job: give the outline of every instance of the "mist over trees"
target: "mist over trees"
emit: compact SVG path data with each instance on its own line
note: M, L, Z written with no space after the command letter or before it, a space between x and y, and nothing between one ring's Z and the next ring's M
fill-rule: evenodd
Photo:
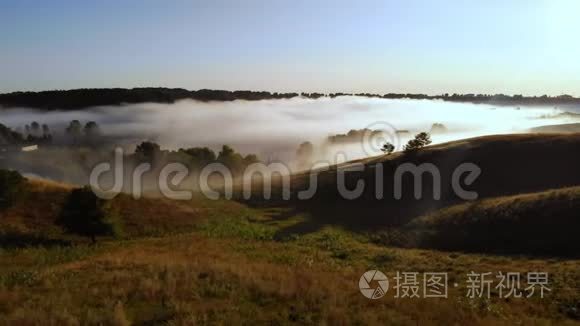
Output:
M207 147L197 147L193 148L183 149L184 148L179 149L179 152L183 153L189 156L193 164L200 166L205 165L216 160L216 156L215 152Z
M81 123L77 120L73 120L65 130L66 133L70 138L75 145L79 143L82 136L82 127Z
M314 153L314 147L312 143L307 141L300 144L298 150L297 148L296 157L296 163L299 169L300 168L308 168L312 162Z
M154 167L170 162L178 162L183 164L193 170L200 170L207 165L211 163L220 163L224 165L231 171L233 175L239 175L251 164L260 162L259 158L254 154L243 155L237 152L230 145L223 145L221 149L217 154L211 149L207 147L203 147L181 148L177 151L163 150L159 144L149 141L145 141L137 145L134 154L135 159L139 162L147 162L152 163Z
M112 161L115 148L120 145L112 138L108 138L95 121L84 122L77 120L73 120L53 138L53 132L48 125L34 121L21 128L21 132L16 131L4 125L0 124L0 160L0 168L11 169L16 168L33 174L66 182L86 184L91 170L96 164L106 161ZM247 166L260 161L256 154L243 155L228 145L223 145L220 150L216 152L208 147L201 147L181 148L177 150L162 149L158 143L151 141L142 141L136 145L134 153L125 154L125 160L131 166L144 162L151 163L153 170L161 168L167 163L180 162L193 171L199 171L209 163L221 163L228 167L234 176L241 174ZM39 145L30 152L25 152L24 146Z
M448 132L448 130L446 126L444 124L440 123L434 123L431 128L429 132L429 134L443 134L447 132Z
M97 123L93 121L89 121L84 125L78 120L72 120L66 128L65 130L65 134L70 142L74 145L88 145L95 146L100 144L102 133L100 127Z
M21 127L14 130L4 125L0 124L0 145L36 145L36 144L61 146L76 145L85 145L93 147L103 144L103 135L99 125L93 121L89 121L83 126L79 120L72 120L69 124L63 131L59 142L55 141L52 131L47 124L41 124L35 121L25 125L23 131Z
M362 129L354 129L350 130L345 134L338 134L332 135L327 137L327 142L331 144L338 144L357 143L361 143L366 134L370 138L374 138L381 135L385 132L381 130L371 130L367 128Z
M101 131L99 126L96 122L92 121L90 121L86 123L83 129L83 131L86 137L97 137L101 135Z
M6 126L2 124L0 124L0 145L5 145L22 144L24 141L24 136L20 133L16 131L14 131Z

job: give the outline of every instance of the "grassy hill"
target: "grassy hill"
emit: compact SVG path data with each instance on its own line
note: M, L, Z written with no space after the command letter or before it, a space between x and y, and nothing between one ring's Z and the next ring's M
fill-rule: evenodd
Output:
M109 202L120 217L123 233L119 238L101 237L94 246L88 239L66 233L55 223L72 189L67 185L38 180L26 180L24 193L8 208L0 210L0 268L0 325L27 324L88 324L145 325L216 324L254 322L274 324L389 324L404 325L459 324L482 325L515 324L580 325L580 242L578 238L580 198L579 176L576 171L580 135L516 135L485 137L428 147L411 155L398 153L360 161L368 168L359 174L371 183L375 177L369 172L376 163L385 163L385 172L403 162L432 162L440 167L443 181L454 165L467 160L479 164L484 172L472 188L480 192L480 199L472 202L460 201L447 191L439 202L432 199L414 200L410 187L401 200L376 200L373 192L354 202L338 199L334 187L336 170L321 174L319 193L310 201L250 201L251 206L236 201L210 200L197 195L191 201L173 201L153 196L137 200L122 194ZM448 274L449 295L447 299L395 299L393 287L381 300L368 300L359 293L358 280L369 269L382 270L392 282L397 272L444 272ZM549 273L551 290L545 298L501 299L493 288L491 298L467 298L466 277L471 272L521 272L540 271ZM293 180L294 191L301 188L308 175L294 175Z
M489 253L543 255L580 257L580 240L577 235L580 228L580 187L574 187L535 193L486 199L474 202L460 204L442 209L418 218L398 229L389 238L389 230L382 233L380 238L387 244L409 247L415 247L461 251L472 251Z
M280 232L309 218L284 208L253 209L231 201L211 201L196 197L191 201L168 201L157 198L135 200L128 196L116 197L111 204L119 210L126 236L118 239L100 238L96 245L90 245L88 240L65 234L53 224L71 188L65 185L31 180L27 184L27 196L0 214L0 228L3 232L18 229L18 236L31 235L44 241L29 242L33 237L23 237L21 243L2 243L0 252L0 325L26 324L83 325L231 324L248 322L275 324L367 324L427 325L446 324L494 325L519 323L553 325L578 325L580 260L547 259L454 253L383 246L371 236L328 225L307 233L281 237ZM393 281L397 271L446 272L449 278L449 299L395 299L393 287L381 300L368 300L359 293L358 279L368 269L380 269ZM549 273L551 291L546 298L514 299L499 299L495 289L491 299L466 297L466 276L470 271L487 272L512 271L517 272L544 271ZM444 211L440 215L417 219L417 227L424 227L457 218ZM495 206L513 203L515 199L501 199ZM561 197L557 192L548 196L545 200ZM566 196L576 196L572 188ZM520 200L532 200L529 195Z
M359 199L345 200L338 194L336 180L337 166L320 174L318 191L312 199L303 201L296 199L296 193L307 186L308 174L293 175L291 184L292 201L280 200L280 189L275 187L273 199L266 202L255 197L248 201L211 201L198 196L191 202L175 201L158 198L146 198L136 201L123 194L113 201L113 206L123 218L124 238L191 231L202 221L217 215L242 216L249 211L274 210L269 216L280 223L274 234L275 239L284 239L315 232L327 226L339 227L359 234L368 235L379 243L399 246L496 253L508 253L541 255L578 256L580 241L573 234L580 224L576 214L580 190L573 187L580 184L580 153L580 134L566 135L546 135L525 134L482 137L432 146L412 154L398 153L358 161L366 166L363 172L347 173L347 184L353 185L359 178L366 182L365 192ZM39 242L70 241L70 237L59 233L54 225L69 189L65 186L30 180L27 195L19 204L1 213L3 220L0 230L4 235L2 243L18 245L19 239ZM403 178L403 196L400 200L393 197L393 177L395 168L408 161L416 164L431 163L440 169L442 184L442 198L434 200L431 190L433 178L423 175L423 197L418 200L413 197L413 179L410 174ZM457 197L451 190L450 180L454 168L464 162L476 163L481 169L483 174L467 189L479 192L479 201L467 202ZM377 163L384 166L384 199L375 198L375 171ZM438 220L431 223L426 220Z
M283 206L308 217L302 225L287 229L287 233L306 232L328 225L335 225L362 232L366 232L395 227L401 227L422 216L433 213L445 208L466 203L463 199L456 196L451 187L452 174L456 167L465 162L474 163L482 170L481 174L472 185L464 187L469 190L477 192L480 200L547 191L580 185L580 134L560 135L519 134L480 137L431 146L414 153L397 153L358 161L364 165L364 171L347 173L347 186L352 189L358 180L365 181L365 190L359 198L352 200L343 199L337 189L337 166L318 175L318 190L311 200L297 200L297 192L308 187L309 174L293 175L291 183L292 196L290 201L281 200L280 187L275 188L273 201L261 201L259 192L255 192L248 203L256 207ZM402 199L395 199L393 191L395 169L408 162L418 165L429 162L437 167L441 176L441 198L437 201L433 196L433 178L428 174L423 174L423 195L419 200L414 197L414 179L410 173L402 178ZM384 197L378 200L375 195L376 179L375 173L377 164L383 164L384 175L381 181L384 186Z
M73 235L65 234L61 228L55 224L73 187L68 185L45 180L31 179L26 181L25 192L11 207L0 211L0 244L5 247L25 247L35 243L46 246L57 245L66 245L87 243L87 239ZM133 239L141 237L182 233L190 231L200 223L216 216L229 216L233 218L244 216L248 209L244 206L232 201L214 201L196 197L191 201L185 202L153 197L147 197L136 200L129 195L121 194L111 202L112 209L121 217L122 239Z
M570 123L568 124L563 124L549 125L537 127L530 129L531 132L538 133L576 133L580 132L580 124L578 123Z

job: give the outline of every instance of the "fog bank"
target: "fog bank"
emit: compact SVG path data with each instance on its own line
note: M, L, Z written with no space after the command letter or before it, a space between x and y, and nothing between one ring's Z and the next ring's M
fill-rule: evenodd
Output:
M108 107L98 107L77 111L56 111L46 112L24 108L0 111L0 122L12 128L22 127L33 121L48 124L52 130L63 130L70 121L76 119L82 122L96 121L105 134L118 137L120 143L134 145L143 140L153 140L166 149L206 146L216 150L224 144L230 145L242 153L255 153L263 160L292 160L299 144L305 141L311 141L316 149L320 148L328 136L347 132L352 129L374 128L386 122L396 130L409 130L408 134L401 133L399 148L416 132L429 131L435 122L445 125L446 132L432 134L433 143L437 143L469 137L491 134L523 132L530 128L543 125L578 121L574 117L558 115L564 110L551 107L496 107L484 104L474 104L424 100L398 100L360 97L338 97L336 98L306 99L218 102L207 103L187 100L172 104L142 104ZM345 150L349 160L367 156L360 143L341 146L336 146L320 155L330 157L335 150Z

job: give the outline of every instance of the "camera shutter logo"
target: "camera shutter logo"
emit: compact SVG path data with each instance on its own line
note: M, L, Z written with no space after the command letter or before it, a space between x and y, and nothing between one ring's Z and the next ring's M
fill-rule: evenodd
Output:
M363 274L360 278L359 283L359 288L361 292L366 298L373 299L379 299L383 297L386 293L389 287L389 283L386 275L380 271L376 270L369 270ZM376 287L371 287L371 281L377 281L373 284Z

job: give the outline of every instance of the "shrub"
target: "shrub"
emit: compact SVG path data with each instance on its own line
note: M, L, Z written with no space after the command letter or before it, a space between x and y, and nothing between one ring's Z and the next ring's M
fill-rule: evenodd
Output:
M0 170L0 208L6 208L12 206L15 200L21 196L24 190L25 178L21 174L16 171L6 170Z
M85 187L73 190L69 196L60 217L56 223L60 225L68 232L84 236L90 237L94 244L96 241L96 236L111 236L115 237L120 235L121 231L120 225L117 216L113 212L110 206L110 202L96 196L90 188L85 186Z
M395 150L395 146L392 144L388 142L381 147L381 151L386 154L390 154Z

